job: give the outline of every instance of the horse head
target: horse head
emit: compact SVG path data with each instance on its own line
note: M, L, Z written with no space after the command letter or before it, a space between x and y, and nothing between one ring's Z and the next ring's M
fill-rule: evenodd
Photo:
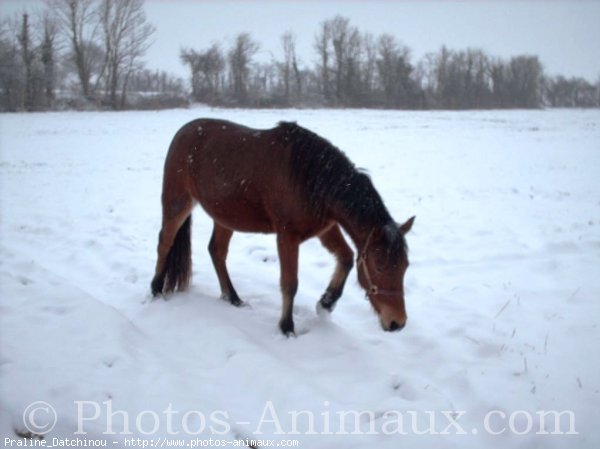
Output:
M405 237L412 227L415 217L412 217L403 224L390 223L370 231L363 249L358 258L357 264L359 284L365 289L367 297L379 317L382 328L386 331L397 331L403 328L407 320L404 292L404 277L409 265L408 252Z

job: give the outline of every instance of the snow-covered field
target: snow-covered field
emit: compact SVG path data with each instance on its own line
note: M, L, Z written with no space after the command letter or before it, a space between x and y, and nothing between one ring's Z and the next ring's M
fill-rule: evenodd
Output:
M55 438L99 438L125 446L128 437L141 437L158 446L172 439L233 440L237 438L296 440L305 448L414 448L599 447L600 428L600 111L413 112L292 110L284 111L195 109L157 112L8 114L0 115L0 433L3 441L33 429L43 433L58 419L44 440L51 445ZM160 193L163 161L171 137L182 124L195 117L219 117L266 129L280 120L292 120L323 135L347 153L358 166L366 168L397 222L418 216L409 238L411 266L406 276L408 325L401 333L384 333L357 285L355 270L334 313L328 318L317 317L314 307L333 271L334 261L316 240L301 246L300 283L295 312L298 337L286 339L277 328L280 306L277 254L273 235L235 234L230 251L229 268L238 292L251 306L237 309L218 299L219 287L206 249L212 224L199 208L194 212L193 245L194 274L190 292L152 302L149 293L160 221Z

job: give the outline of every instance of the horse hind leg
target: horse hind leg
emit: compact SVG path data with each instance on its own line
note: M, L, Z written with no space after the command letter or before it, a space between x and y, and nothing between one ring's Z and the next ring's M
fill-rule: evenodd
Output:
M169 293L175 290L182 291L187 289L191 275L191 211L193 207L193 199L186 194L174 201L163 200L163 222L159 237L157 262L154 277L151 284L152 294L156 296L162 293Z
M338 225L335 225L319 237L324 247L330 252L335 255L337 263L333 276L325 292L317 304L317 311L325 310L331 313L335 307L337 300L341 297L347 277L353 266L353 252L346 242Z
M221 290L221 297L235 306L240 306L245 303L239 297L230 279L226 264L226 260L230 241L233 234L233 231L220 225L215 222L212 235L208 247L209 252L218 278Z

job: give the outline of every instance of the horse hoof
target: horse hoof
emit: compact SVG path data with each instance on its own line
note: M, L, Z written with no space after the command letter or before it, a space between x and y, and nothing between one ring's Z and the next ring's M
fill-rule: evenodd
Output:
M163 291L164 283L164 279L162 280L159 278L154 278L151 283L151 292L153 297L155 298L162 295Z
M247 303L241 300L239 297L235 296L231 296L227 294L222 294L220 298L225 301L236 307L243 307L247 306Z
M320 317L324 317L328 315L332 311L323 306L323 305L321 301L317 301L315 309L316 309L316 314Z
M294 337L292 338L297 338L298 336L294 330L291 330L293 331L282 332L285 337L289 339L289 338Z
M150 295L150 302L156 301L157 300L161 298L164 300L168 299L167 298L167 295L160 290L155 290L157 289L152 288L149 297Z
M285 336L289 338L291 336L296 336L294 329L294 324L292 320L285 320L280 322L279 326L281 331Z
M327 316L332 313L335 307L336 303L331 304L325 303L321 300L317 302L316 307L316 312L318 316Z

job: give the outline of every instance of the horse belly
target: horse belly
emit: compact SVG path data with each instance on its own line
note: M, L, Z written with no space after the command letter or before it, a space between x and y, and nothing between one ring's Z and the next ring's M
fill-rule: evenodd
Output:
M213 201L200 201L201 206L213 219L221 225L234 231L247 232L270 233L274 231L271 221L267 213L260 205L251 203L243 200L232 200L222 199Z

